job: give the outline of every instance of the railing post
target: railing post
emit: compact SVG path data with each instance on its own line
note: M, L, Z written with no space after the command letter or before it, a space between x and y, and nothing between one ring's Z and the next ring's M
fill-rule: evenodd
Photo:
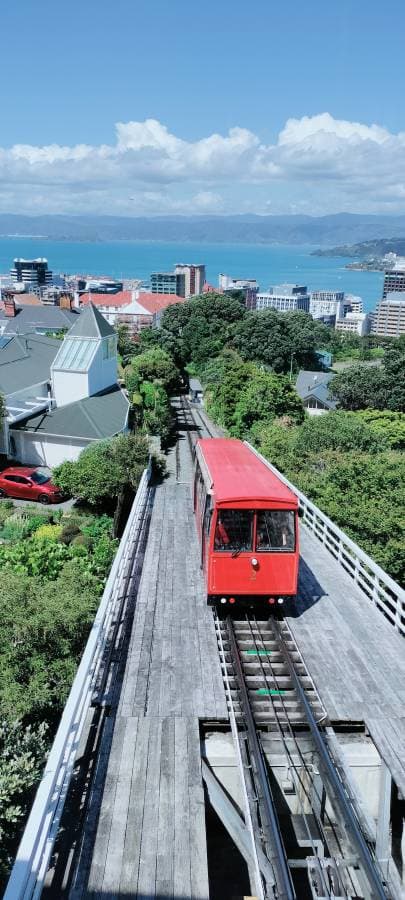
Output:
M380 597L380 583L379 578L377 574L374 575L373 583L372 598L374 603L377 605Z

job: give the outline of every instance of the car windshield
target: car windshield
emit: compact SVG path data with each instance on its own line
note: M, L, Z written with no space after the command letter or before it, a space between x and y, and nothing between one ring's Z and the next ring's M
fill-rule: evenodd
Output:
M252 549L253 519L253 512L251 511L236 509L231 509L227 510L220 510L218 514L215 532L214 543L214 550L222 552L231 552L235 553L243 551L248 551Z
M264 510L257 513L256 551L295 551L295 539L294 512L291 510L287 511L283 510Z
M33 472L30 477L31 477L32 481L37 484L44 484L49 482L50 481L50 477L41 472Z

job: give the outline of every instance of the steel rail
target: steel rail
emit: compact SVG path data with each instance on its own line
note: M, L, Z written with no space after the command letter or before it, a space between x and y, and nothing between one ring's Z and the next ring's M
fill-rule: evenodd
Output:
M241 705L247 728L249 744L255 764L262 794L263 806L268 834L276 858L273 864L280 900L296 900L296 895L291 876L280 831L279 824L269 783L264 756L258 737L239 653L231 618L228 616L226 622L232 657L238 682L241 699Z
M219 617L215 612L215 622L220 655L222 659L225 685L226 694L228 698L230 722L241 779L245 810L245 822L250 835L252 848L252 857L254 862L256 883L255 888L258 896L258 900L264 900L264 896L261 872L257 851L253 823L251 814L243 762L241 752L239 736L234 709L228 675Z
M274 714L278 732L289 764L290 771L294 772L293 779L299 783L308 801L312 805L310 797L297 767L294 762L281 726L279 714L271 694L269 694L268 699ZM310 768L305 759L290 723L288 712L282 693L280 693L280 700L286 720L289 735L294 745L302 767L309 777L311 777ZM318 860L318 856L315 843L309 826L302 799L298 791L297 793L298 799L308 839L311 845L314 859ZM326 896L332 897L327 883L325 874L318 862L318 873ZM269 686L268 675L265 670L262 658L259 652L258 659L264 683ZM281 687L269 656L268 661L273 679L277 689ZM258 650L257 640L254 634L250 620L246 614L246 618L256 650ZM315 815L320 834L325 844L327 843L322 824ZM253 619L260 639L263 643L262 632L254 615Z
M285 640L278 623L274 620L274 629L285 654L286 664L298 695L302 704L318 755L335 799L340 809L346 827L349 832L371 890L371 896L377 900L386 900L390 896L385 889L383 876L379 872L376 864L373 859L368 845L363 835L355 813L338 775L326 744L316 721L311 707L289 655Z

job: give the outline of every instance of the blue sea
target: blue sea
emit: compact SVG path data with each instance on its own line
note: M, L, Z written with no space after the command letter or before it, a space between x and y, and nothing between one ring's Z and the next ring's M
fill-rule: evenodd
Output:
M262 290L267 290L270 285L290 282L306 284L310 290L321 289L342 290L362 297L366 311L373 310L382 293L383 274L379 272L356 271L345 269L345 264L349 259L311 256L312 246L232 244L141 242L76 243L18 237L0 238L0 274L8 273L15 256L28 258L44 256L48 259L49 267L56 273L79 273L110 276L116 278L137 278L148 281L152 271L169 271L177 263L205 263L208 281L217 286L219 272L238 278L256 278Z

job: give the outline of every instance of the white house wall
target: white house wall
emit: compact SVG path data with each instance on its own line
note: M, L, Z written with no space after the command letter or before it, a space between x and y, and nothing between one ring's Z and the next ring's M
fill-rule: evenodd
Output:
M88 373L88 382L89 392L88 396L92 396L97 393L117 383L117 355L107 359L103 359L103 348L101 344L90 365Z
M15 451L13 455L20 463L27 465L44 465L52 468L65 461L76 461L82 450L92 442L77 439L61 438L50 436L41 436L15 429L10 429L10 437L14 439Z
M52 374L52 380L53 394L56 400L57 407L62 407L66 405L90 396L89 387L89 380L87 372L78 372L58 370L54 370Z

